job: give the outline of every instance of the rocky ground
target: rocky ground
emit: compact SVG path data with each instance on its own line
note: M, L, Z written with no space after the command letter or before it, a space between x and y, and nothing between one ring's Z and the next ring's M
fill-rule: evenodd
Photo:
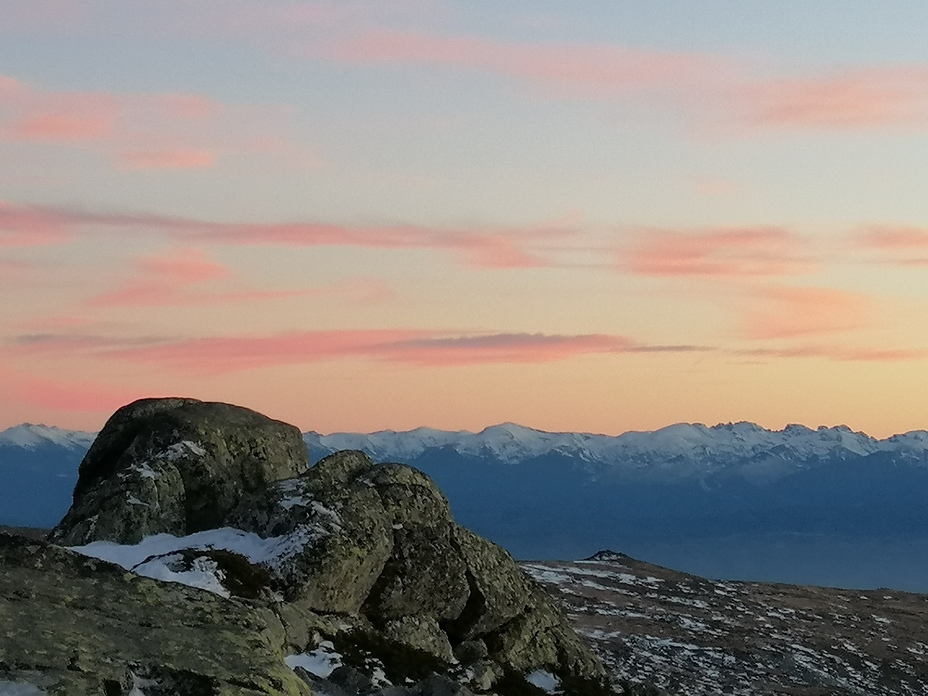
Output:
M71 509L46 540L0 533L0 695L7 696L412 696L526 696L556 692L588 696L613 695L604 665L571 627L556 601L522 572L507 551L454 523L445 497L428 476L403 464L376 464L360 451L336 452L311 467L298 429L236 406L185 399L147 399L123 407L110 418L82 462Z
M919 696L928 693L928 595L883 590L863 591L774 584L712 581L641 562L620 554L602 553L587 561L522 563L522 567L560 600L576 630L591 640L604 662L621 678L654 682L671 694L683 696L788 694L808 696L843 695Z
M28 527L19 527L0 525L0 533L18 536L22 536L35 539L45 539L50 531L47 529L40 529Z
M522 563L532 582L504 550L455 523L444 495L424 473L400 464L376 464L360 451L339 451L311 467L298 429L238 407L181 399L158 399L130 403L110 419L82 462L72 508L45 542L34 529L0 534L0 693L5 696L461 696L593 696L833 694L928 694L928 596L883 590L870 592L706 580L604 552L585 562ZM578 635L588 637L601 658Z

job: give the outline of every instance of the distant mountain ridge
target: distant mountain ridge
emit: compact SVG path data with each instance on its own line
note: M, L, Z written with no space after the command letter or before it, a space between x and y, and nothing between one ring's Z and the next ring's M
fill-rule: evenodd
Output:
M387 430L368 434L338 433L327 435L309 432L303 436L311 451L327 454L340 449L360 449L378 460L413 461L432 451L443 450L467 458L491 459L503 464L522 464L545 456L556 455L570 459L591 475L660 481L701 477L739 470L747 479L762 482L777 479L813 464L829 461L842 461L886 452L906 460L928 463L928 431L913 431L881 440L843 426L811 428L792 424L779 431L769 430L748 421L708 426L701 424L677 424L653 431L632 431L616 436L582 433L552 433L510 423L491 426L477 433L466 431L446 431L424 428L401 432Z
M460 522L507 548L517 559L578 559L605 547L705 576L852 587L890 587L928 593L928 431L913 431L879 440L844 426L811 428L793 425L777 431L742 422L716 425L677 424L651 432L631 432L616 436L581 433L550 433L510 423L491 426L478 433L420 428L405 432L303 434L312 462L341 449L361 449L378 462L395 461L410 464L431 476L444 492ZM0 433L0 525L52 527L69 507L79 463L95 434L24 424Z
M57 427L40 424L26 423L12 427L0 432L0 447L19 447L29 450L34 450L41 447L51 445L73 450L87 450L95 438L97 433L61 429Z
M378 460L408 461L417 459L430 451L443 450L467 458L491 459L503 464L521 464L552 454L572 459L591 474L662 479L705 476L744 466L750 471L763 462L780 461L802 469L804 464L833 460L847 460L883 452L928 465L928 431L917 430L878 439L843 425L812 428L792 423L781 430L770 430L748 421L707 426L699 423L679 423L652 431L631 431L616 436L576 432L549 432L511 423L492 425L478 432L441 430L423 427L407 431L384 430L366 434L341 432L324 435L311 431L303 434L313 460L340 449L358 449ZM52 446L74 451L88 449L97 433L26 423L0 431L0 448L12 447L32 450Z

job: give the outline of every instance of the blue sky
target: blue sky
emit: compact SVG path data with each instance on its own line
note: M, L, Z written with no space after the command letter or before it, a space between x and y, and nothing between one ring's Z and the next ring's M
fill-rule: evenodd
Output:
M756 420L764 425L846 423L879 435L924 426L920 395L927 386L928 201L923 192L928 102L927 7L904 2L624 2L620 3L284 2L83 2L0 0L0 378L0 425L34 419L91 428L128 398L170 393L240 402L319 431L435 426L477 428L506 419L544 428L618 432L688 421Z

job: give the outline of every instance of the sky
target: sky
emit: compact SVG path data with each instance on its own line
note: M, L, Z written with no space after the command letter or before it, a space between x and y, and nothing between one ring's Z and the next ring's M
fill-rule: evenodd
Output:
M545 430L619 433L687 422L753 421L770 428L843 424L882 437L928 425L928 44L928 5L898 0L702 0L450 2L431 0L299 2L279 0L0 0L0 429L27 421L95 431L118 406L145 396L184 396L237 403L319 433L433 427L475 430L506 420Z

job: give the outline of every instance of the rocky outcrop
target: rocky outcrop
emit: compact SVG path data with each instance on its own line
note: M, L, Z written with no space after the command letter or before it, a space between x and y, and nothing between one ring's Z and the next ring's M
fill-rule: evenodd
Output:
M132 544L152 535L168 533L181 538L151 554L144 542L136 547L132 562L118 561L137 573L194 583L228 598L145 580L162 594L173 592L183 599L163 597L178 618L187 610L208 624L214 607L229 603L231 622L239 609L253 611L255 628L269 647L257 657L284 650L292 654L291 666L314 690L332 694L378 693L387 688L392 695L473 692L532 693L524 675L537 671L564 684L584 684L588 693L603 693L604 668L583 641L570 629L555 602L499 547L454 523L445 496L425 474L402 464L375 464L360 451L337 452L307 470L305 453L294 440L296 429L238 407L177 399L139 401L118 411L109 421L83 462L73 508L54 532L53 539L77 547L97 540ZM101 678L117 681L128 668L136 679L172 683L199 678L236 681L236 677L173 656L135 655L130 643ZM78 567L71 552L43 545L41 553L54 554L73 572ZM144 587L137 576L107 569L117 586ZM331 662L345 668L331 674L306 667ZM93 545L80 551L104 555L119 547ZM203 596L203 607L189 608L190 597Z
M159 532L182 535L219 526L245 494L263 489L270 482L299 475L309 466L306 446L298 429L239 406L186 399L141 399L118 410L105 425L81 463L72 507L50 536L53 541L73 546L100 539L130 543Z
M0 533L0 693L81 696L127 696L139 684L159 685L164 690L146 689L145 695L199 696L213 694L306 696L312 692L284 665L285 631L279 619L268 609L172 583L158 582L127 572L117 566L80 555L42 541Z
M487 646L489 658L520 671L544 668L591 677L603 675L598 661L566 623L558 607L518 566L505 550L454 523L447 500L427 475L401 464L375 465L363 452L345 451L328 456L301 477L270 485L265 492L244 501L230 517L231 526L265 536L291 535L307 542L275 568L280 590L288 600L316 613L360 614L377 630L397 641L450 662L455 646L479 639Z

